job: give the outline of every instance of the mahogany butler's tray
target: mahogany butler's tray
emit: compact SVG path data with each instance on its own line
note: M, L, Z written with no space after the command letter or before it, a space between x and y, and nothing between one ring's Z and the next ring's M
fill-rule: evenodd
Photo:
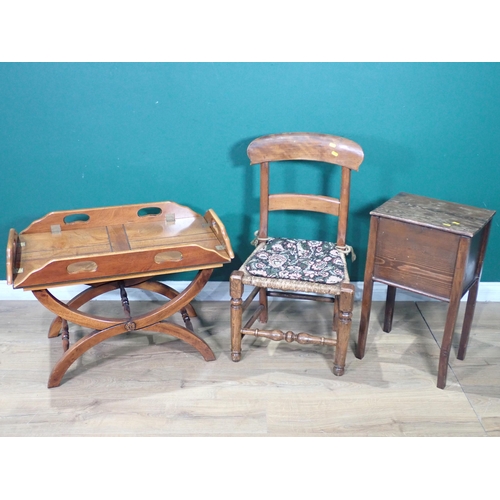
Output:
M208 210L203 217L185 206L169 201L144 205L132 205L53 212L36 221L18 234L14 229L10 230L7 248L7 283L16 288L30 290L43 305L57 315L49 330L49 337L55 337L62 334L64 354L55 366L49 380L49 387L58 386L64 374L72 363L91 347L108 338L129 331L139 330L160 332L177 337L194 346L207 361L215 358L209 346L195 335L189 318L197 315L190 303L206 284L213 270L231 261L234 255L224 226L213 210ZM126 318L107 318L84 313L78 309L93 298L115 289L119 289ZM151 312L132 317L126 291L129 286L161 294L169 300ZM199 272L185 290L180 293L165 284L151 279L156 276L194 270ZM89 287L65 304L51 294L47 288L85 283ZM69 347L68 321L92 329L91 333ZM182 314L186 328L164 320L177 312Z

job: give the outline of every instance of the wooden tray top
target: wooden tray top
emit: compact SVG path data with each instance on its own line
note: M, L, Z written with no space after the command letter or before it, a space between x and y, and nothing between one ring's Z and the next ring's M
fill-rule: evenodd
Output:
M224 226L213 210L208 210L203 217L185 206L168 201L158 203L118 206L79 210L52 212L36 221L18 234L14 229L10 230L7 248L7 283L16 288L33 290L71 284L85 284L159 275L177 272L220 267L235 257Z

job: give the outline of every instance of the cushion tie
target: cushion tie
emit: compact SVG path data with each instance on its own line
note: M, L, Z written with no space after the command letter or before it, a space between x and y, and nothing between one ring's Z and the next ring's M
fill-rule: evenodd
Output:
M252 245L256 247L261 243L264 242L266 242L272 239L273 238L268 237L262 238L263 237L258 237L258 231L255 231L254 235L254 239L251 242Z
M356 256L354 250L352 246L345 244L347 245L340 246L336 244L335 247L338 251L342 253L346 256L350 254L351 254L351 260L353 263L356 259Z

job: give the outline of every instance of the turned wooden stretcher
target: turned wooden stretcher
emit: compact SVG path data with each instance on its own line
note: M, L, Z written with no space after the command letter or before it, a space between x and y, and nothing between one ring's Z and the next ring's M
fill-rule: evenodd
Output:
M49 329L49 337L62 336L64 354L52 370L48 387L58 386L64 374L74 361L91 347L108 338L129 331L155 331L174 336L194 346L207 361L215 358L209 346L195 335L189 318L197 315L190 303L206 284L213 270L231 261L234 255L224 226L213 210L208 210L203 217L184 205L168 202L53 212L36 221L18 234L14 229L10 230L7 247L7 283L18 289L31 290L37 299L57 316ZM118 288L126 318L107 318L91 315L78 310L81 306L97 296ZM150 312L132 317L126 292L127 287L144 289L163 295L169 301ZM199 271L187 288L181 293L166 285L151 279L157 276L186 271ZM65 304L49 292L48 288L85 283L89 287ZM68 321L94 330L69 347ZM164 320L180 311L186 328Z

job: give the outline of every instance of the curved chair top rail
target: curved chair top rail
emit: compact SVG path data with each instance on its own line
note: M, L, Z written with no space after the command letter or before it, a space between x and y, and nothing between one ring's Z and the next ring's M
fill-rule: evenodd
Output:
M247 153L252 165L267 162L289 160L306 160L326 162L357 170L364 159L364 153L361 147L353 141L342 137L332 135L315 133L282 133L263 136L258 138L251 142L247 149Z

